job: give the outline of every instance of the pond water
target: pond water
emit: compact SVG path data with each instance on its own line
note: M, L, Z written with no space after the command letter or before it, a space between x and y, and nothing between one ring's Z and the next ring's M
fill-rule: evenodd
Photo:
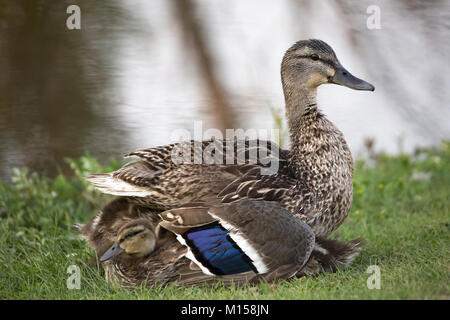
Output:
M3 71L0 75L0 178L9 181L13 167L27 166L36 171L54 174L59 166L65 171L64 157L76 157L88 152L104 161L111 156L118 157L135 149L171 143L171 134L178 129L194 130L194 121L203 121L203 129L217 127L221 121L210 95L194 51L186 42L172 2L163 0L97 3L93 1L80 1L82 30L68 30L65 26L65 3L47 1L27 6L16 1L5 5L0 13L0 66ZM196 18L214 66L214 73L219 82L231 111L233 128L271 129L274 125L271 108L283 115L284 100L280 80L280 63L285 50L297 40L307 38L320 38L331 45L343 65L355 75L375 84L376 92L360 92L337 86L326 85L318 89L318 101L321 109L343 132L355 156L364 155L364 140L374 138L376 150L390 152L411 151L418 146L436 145L444 138L450 138L449 47L449 1L391 1L263 1L194 1ZM371 4L380 7L380 29L368 29L367 24L367 9Z

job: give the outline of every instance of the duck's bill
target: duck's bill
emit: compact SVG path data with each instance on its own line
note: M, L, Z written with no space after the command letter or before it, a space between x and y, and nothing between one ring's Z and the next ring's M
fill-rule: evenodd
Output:
M365 81L354 76L343 67L341 66L339 67L338 67L335 74L330 80L330 82L336 84L348 87L357 90L361 90L374 91L375 87L371 84Z
M107 261L108 260L124 251L125 250L121 248L119 243L117 242L116 242L104 253L100 259L101 262Z

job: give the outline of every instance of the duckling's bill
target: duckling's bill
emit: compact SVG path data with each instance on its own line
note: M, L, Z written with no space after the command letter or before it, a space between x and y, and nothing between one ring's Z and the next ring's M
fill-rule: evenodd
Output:
M117 242L116 242L104 253L100 259L101 262L107 261L108 260L124 251L124 249L119 246L121 245Z
M332 83L348 87L357 90L361 90L374 91L375 87L371 84L363 80L358 78L353 75L342 66L337 66L334 76L329 79L329 82Z

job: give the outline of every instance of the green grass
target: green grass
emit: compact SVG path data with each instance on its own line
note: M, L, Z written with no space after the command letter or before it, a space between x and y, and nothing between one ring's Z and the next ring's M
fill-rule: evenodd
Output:
M106 282L99 266L90 266L86 263L93 253L84 242L76 237L71 227L74 222L84 222L109 199L94 190L82 178L85 173L110 171L122 165L113 159L109 166L102 166L94 159L88 156L69 161L76 175L69 177L60 175L53 179L31 174L26 170L15 170L12 184L0 183L0 299L446 299L450 299L449 280L450 164L450 143L445 141L439 149L418 151L413 155L402 155L393 157L381 154L376 161L358 161L355 170L353 207L346 221L337 231L345 241L362 235L368 243L350 269L331 274L324 274L315 278L305 278L279 282L275 287L267 284L236 289L219 286L211 287L178 288L174 286L128 289L113 289ZM81 289L67 290L66 282L69 275L66 269L71 265L78 265L81 271ZM366 281L370 275L365 272L370 265L378 265L381 273L381 289L367 289Z

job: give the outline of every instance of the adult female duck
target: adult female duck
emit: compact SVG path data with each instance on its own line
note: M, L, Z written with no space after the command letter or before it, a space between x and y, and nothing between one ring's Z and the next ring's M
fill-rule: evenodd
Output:
M260 221L257 231L272 230L271 225L278 219L286 219L286 211L299 219L300 224L293 224L303 231L302 254L310 254L315 241L310 235L324 239L342 223L351 208L353 164L352 156L342 133L318 110L316 102L316 90L321 84L334 83L358 90L375 90L372 85L351 75L340 63L331 47L321 40L305 40L298 42L288 49L282 61L281 72L291 144L291 150L281 150L273 143L267 143L267 154L278 163L278 172L267 175L260 170L268 165L264 158L260 158L241 163L236 155L252 153L252 144L247 141L243 144L234 144L229 141L223 142L219 148L214 148L221 159L227 158L225 163L214 163L176 162L173 157L174 152L183 157L183 151L172 145L136 151L128 155L141 158L112 173L91 175L87 179L103 192L135 199L140 205L160 212L163 219L171 218L163 212L176 208L180 217L183 210L191 211L192 203L206 210L197 210L199 216L209 216L218 222L225 233L238 233L233 241L253 263L246 268L263 273L271 270L270 263L264 263L265 256L273 260L274 251L263 246L265 239L254 240L259 236L244 227L253 220ZM203 239L197 247L193 241L186 243L192 252L199 251L207 240ZM193 160L195 154L209 148L210 141L199 143L200 150L195 150L189 159ZM227 152L230 146L234 149L234 162L230 164ZM247 213L248 220L238 220L240 210ZM281 240L283 231L278 230L274 236ZM209 227L217 229L217 224L212 223ZM254 263L261 263L260 271ZM197 233L206 236L207 231ZM195 147L197 142L192 141L191 145ZM307 258L298 258L305 263ZM258 144L258 152L263 148ZM217 209L221 204L225 209Z

